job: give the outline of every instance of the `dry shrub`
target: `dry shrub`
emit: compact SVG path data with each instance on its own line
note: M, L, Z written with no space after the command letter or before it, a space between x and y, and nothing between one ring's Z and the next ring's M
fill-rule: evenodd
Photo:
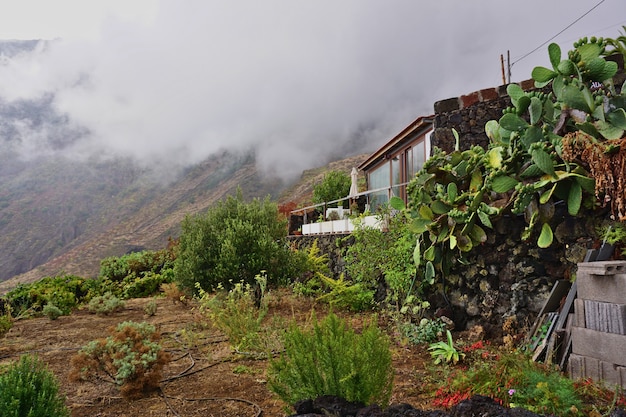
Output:
M109 337L92 341L82 348L72 359L72 371L69 377L73 380L91 380L97 378L119 385L122 397L129 399L140 398L143 394L158 389L164 365L170 361L170 355L164 351L159 343L160 335L153 326L147 323L137 323L128 321L120 324L112 330Z
M165 283L161 285L160 289L163 294L174 303L178 303L179 302L186 305L186 301L187 299L185 293L180 289L176 283Z
M595 191L596 197L603 207L608 206L616 220L622 221L626 220L626 173L626 138L597 142L592 140L584 132L576 132L566 135L563 139L563 159L568 162L579 162L590 172L590 176L595 180Z

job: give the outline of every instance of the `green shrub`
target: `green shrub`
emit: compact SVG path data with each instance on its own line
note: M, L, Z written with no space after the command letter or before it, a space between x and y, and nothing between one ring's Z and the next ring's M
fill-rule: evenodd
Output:
M11 364L6 372L0 375L0 415L4 417L66 417L70 414L64 403L64 398L59 393L58 384L54 376L38 358L25 355L18 361Z
M119 387L123 396L130 399L141 397L142 393L158 388L162 375L163 366L170 360L169 354L164 351L159 343L160 335L153 326L145 322L139 323L128 321L119 324L106 339L100 339L89 342L72 359L73 370L70 378L77 380L87 380L95 377L100 378L108 378Z
M2 337L12 328L13 324L13 319L11 313L11 309L10 305L5 305L4 311L0 311L0 337Z
M286 334L284 342L285 348L284 353L277 359L271 361L268 372L270 389L279 395L282 400L290 404L306 399L314 399L323 395L336 395L349 401L362 402L366 404L376 403L386 406L390 399L394 376L388 338L371 322L366 325L361 334L357 334L347 323L331 313L320 323L313 317L313 330L306 330L294 324Z
M258 305L255 305L254 289L251 285L240 282L233 285L232 289L227 291L223 290L216 295L211 295L200 288L198 290L200 294L200 302L203 311L207 312L209 318L215 326L225 333L231 344L236 350L245 351L263 352L263 347L261 342L262 330L261 323L267 312L267 304L263 296L266 284L266 277L258 274L257 279L261 295Z
M175 257L175 246L171 243L167 249L156 251L146 251L136 252L117 257L110 257L101 261L99 278L101 283L101 294L108 291L117 296L125 299L147 297L157 294L161 285L172 282L174 277L173 268Z
M375 291L358 282L354 283L346 281L343 273L336 280L319 273L317 275L322 283L329 288L329 292L319 297L318 300L327 302L332 306L337 308L356 312L363 311L370 309L374 306L374 295Z
M106 292L103 296L97 296L91 299L88 304L88 310L93 313L106 315L123 309L125 307L125 303L117 297L110 292Z
M574 382L553 369L543 365L536 363L526 356L518 353L509 353L495 356L495 361L485 360L476 361L469 369L465 370L452 381L452 388L459 391L488 396L495 398L507 405L524 408L539 414L560 416L577 415L582 405L575 388Z
M46 277L36 282L28 284L21 284L6 294L6 298L12 306L14 316L19 316L37 314L41 313L45 305L51 303L61 310L64 314L68 314L81 303L88 301L93 294L97 292L98 281L93 280L71 275L66 276Z
M154 316L156 313L158 308L157 304L155 300L150 300L146 305L144 308L144 313L149 316Z
M324 176L321 182L313 187L313 202L316 204L333 201L347 197L349 193L351 184L351 177L347 173L340 171L329 171Z
M63 311L51 303L49 303L44 306L42 311L43 315L47 317L51 320L55 320L59 317L63 315Z
M387 292L385 302L397 312L414 317L420 318L424 308L429 306L422 301L423 293L433 283L416 275L416 268L412 258L413 248L415 244L415 236L411 231L407 223L407 219L404 215L390 216L383 213L388 225L388 230L384 232L378 229L359 225L352 234L355 243L346 248L344 257L346 264L346 271L352 282L359 283L374 292L383 280Z
M398 324L398 329L401 335L406 338L408 342L414 344L431 343L435 341L443 335L447 325L440 319L430 320L423 318L417 326L415 323L405 321Z
M236 197L230 196L219 202L203 215L189 216L183 221L178 254L175 264L175 276L182 289L196 291L196 281L206 291L215 290L220 283L227 290L234 284L242 281L247 284L254 284L254 278L260 271L265 270L272 284L285 283L298 274L301 262L293 263L293 254L285 241L287 232L286 221L278 211L277 205L271 202L269 197L264 200L255 199L248 203L243 201L241 190L238 190Z

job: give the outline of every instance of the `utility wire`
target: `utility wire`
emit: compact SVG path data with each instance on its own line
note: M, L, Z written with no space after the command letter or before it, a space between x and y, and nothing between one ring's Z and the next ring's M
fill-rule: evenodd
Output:
M567 26L556 34L541 44L531 51L527 53L510 64L511 67L516 63L527 57L538 50L557 37L575 24L591 12L602 4L606 0L602 0L582 15Z

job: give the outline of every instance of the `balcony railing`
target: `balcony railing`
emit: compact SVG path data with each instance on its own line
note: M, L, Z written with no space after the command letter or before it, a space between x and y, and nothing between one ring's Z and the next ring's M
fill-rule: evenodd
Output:
M316 234L351 233L355 228L357 223L370 227L385 228L385 222L375 215L378 208L386 204L390 198L399 194L404 195L404 188L407 182L393 186L364 191L354 195L339 199L292 210L289 228L291 234L297 234L299 230L303 235ZM357 220L353 217L364 212L366 215ZM347 201L350 208L344 209L343 204ZM355 207L359 207L358 212L352 212ZM293 221L294 217L299 220Z

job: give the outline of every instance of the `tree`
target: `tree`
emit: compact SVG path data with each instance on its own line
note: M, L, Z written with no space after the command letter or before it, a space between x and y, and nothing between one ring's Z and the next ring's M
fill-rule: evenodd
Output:
M332 201L347 197L350 191L351 181L351 177L347 174L341 171L330 171L324 175L322 182L313 187L313 202L316 204Z
M278 207L267 196L264 200L254 199L248 203L243 201L242 193L239 188L235 197L230 196L208 210L205 214L186 217L183 222L178 254L175 264L175 278L183 288L195 290L196 281L206 291L215 290L219 284L226 288L231 288L233 284L242 281L248 284L254 284L254 277L262 271L266 272L271 283L283 282L298 270L294 255L285 243L285 238L287 233L286 222L283 216L279 216Z

